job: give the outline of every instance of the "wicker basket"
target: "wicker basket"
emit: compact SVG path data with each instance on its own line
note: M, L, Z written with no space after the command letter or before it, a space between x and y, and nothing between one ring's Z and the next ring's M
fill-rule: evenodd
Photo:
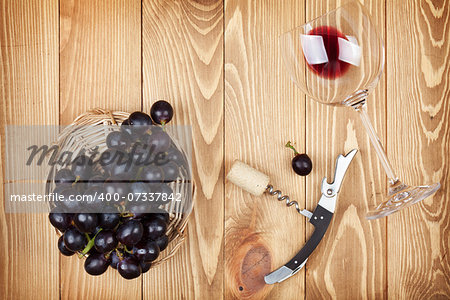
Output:
M59 134L58 139L55 144L58 146L58 154L69 150L75 157L80 151L80 149L89 149L97 147L100 153L106 149L106 136L113 130L115 125L121 124L128 117L130 113L117 111L109 111L98 108L87 112L77 117L72 124L67 127ZM175 203L172 201L163 207L168 211L170 218L168 225L167 233L169 240L169 245L160 255L158 259L152 263L152 268L166 261L172 257L180 247L184 241L185 237L185 233L188 217L192 209L192 205L193 185L190 179L190 171L183 168L178 179L169 185L175 193L180 192L183 196L182 200ZM167 126L167 131L176 147L186 156L185 147L182 147L183 143L187 143L183 132L177 132L172 126ZM46 187L46 193L48 194L54 190L54 175L62 167L56 164L49 169Z

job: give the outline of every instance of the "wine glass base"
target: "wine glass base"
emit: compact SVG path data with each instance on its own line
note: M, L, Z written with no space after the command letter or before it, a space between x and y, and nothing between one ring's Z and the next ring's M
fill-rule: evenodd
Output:
M379 205L373 210L368 212L365 219L372 220L387 216L393 213L410 206L422 200L435 193L440 187L440 183L435 183L430 185L424 186L409 186L405 184L399 182L389 189L389 198L384 202Z

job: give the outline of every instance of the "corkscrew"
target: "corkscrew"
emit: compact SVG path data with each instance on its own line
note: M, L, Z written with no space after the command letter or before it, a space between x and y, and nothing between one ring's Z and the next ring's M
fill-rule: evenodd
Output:
M336 205L337 195L341 187L346 172L353 158L356 154L358 150L354 149L344 156L340 154L337 158L333 181L329 184L326 177L322 179L321 190L322 195L313 213L305 209L300 209L298 202L291 200L289 196L285 195L279 190L275 190L273 186L269 183L270 179L267 175L255 169L240 161L235 161L232 166L227 176L227 179L244 190L256 196L260 196L265 192L272 196L276 196L278 201L284 201L287 207L294 206L298 213L306 217L315 228L314 232L306 243L296 255L288 262L283 266L268 274L264 278L266 283L271 284L282 281L290 277L299 271L306 263L310 255L315 249L322 239L328 228L335 210Z
M278 201L285 201L286 206L289 207L294 206L298 213L303 215L308 218L310 218L312 214L311 212L305 209L300 209L299 205L297 201L290 200L290 197L287 195L283 195L283 193L279 190L275 190L273 186L269 183L266 188L266 192L272 196L276 196Z
M286 206L290 207L294 206L298 213L308 218L311 218L312 212L305 209L301 209L297 201L291 200L289 196L284 194L279 190L274 188L272 184L269 183L269 177L265 174L259 171L240 161L235 161L232 166L227 176L227 179L244 190L256 196L261 196L265 192L272 196L276 196L278 201L285 201Z

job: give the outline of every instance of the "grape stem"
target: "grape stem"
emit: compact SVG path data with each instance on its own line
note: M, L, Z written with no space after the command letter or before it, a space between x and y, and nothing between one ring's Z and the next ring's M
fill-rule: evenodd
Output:
M78 256L81 258L87 254L92 248L94 245L95 239L99 232L103 230L102 229L101 227L92 239L91 239L87 233L85 233L86 237L88 240L88 242L86 246Z
M114 250L112 250L110 251L103 256L107 259L109 259L109 258Z
M123 255L118 249L117 247L115 250L115 251L120 260L124 259L123 258Z
M140 166L136 175L135 181L136 181L140 178L142 171L144 167L142 166L141 168Z
M291 149L295 152L294 153L295 156L299 154L299 153L294 147L291 143L292 142L288 141L285 146L286 147Z
M132 249L131 251L127 249L127 247L128 246L124 245L123 244L125 252L130 253L128 254L133 254L133 253Z
M124 212L119 215L123 218L133 217L134 215L133 213L129 212Z
M76 180L72 183L72 187L76 186L74 185L82 178L80 176L76 176L75 179Z

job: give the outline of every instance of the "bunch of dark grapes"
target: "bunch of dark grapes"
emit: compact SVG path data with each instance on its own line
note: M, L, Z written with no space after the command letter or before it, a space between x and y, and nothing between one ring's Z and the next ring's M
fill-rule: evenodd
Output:
M165 250L168 245L167 229L169 217L168 213L162 210L158 213L149 213L140 218L124 216L119 213L78 213L74 214L51 212L49 218L52 225L62 233L58 241L58 248L63 255L71 256L77 253L80 257L86 257L84 267L87 273L94 276L103 274L110 266L118 271L121 276L127 279L133 279L148 271L153 261L157 259L160 253Z
M54 205L49 215L50 223L63 234L58 241L58 248L63 255L70 256L76 254L81 257L86 257L84 268L90 275L102 275L110 266L119 272L121 276L127 279L136 278L150 269L152 263L168 245L167 229L170 215L162 207L173 192L169 184L178 179L181 167L186 168L185 156L175 147L171 139L164 129L164 125L172 119L173 110L169 103L158 100L151 109L151 117L143 112L134 112L121 124L120 129L109 133L106 139L107 150L97 155L98 160L81 153L72 161L69 167L60 170L54 175L55 186L54 193L64 200ZM151 193L167 194L159 201L139 201L139 196ZM69 201L70 196L90 196L91 201ZM107 195L111 195L110 201L105 200Z

